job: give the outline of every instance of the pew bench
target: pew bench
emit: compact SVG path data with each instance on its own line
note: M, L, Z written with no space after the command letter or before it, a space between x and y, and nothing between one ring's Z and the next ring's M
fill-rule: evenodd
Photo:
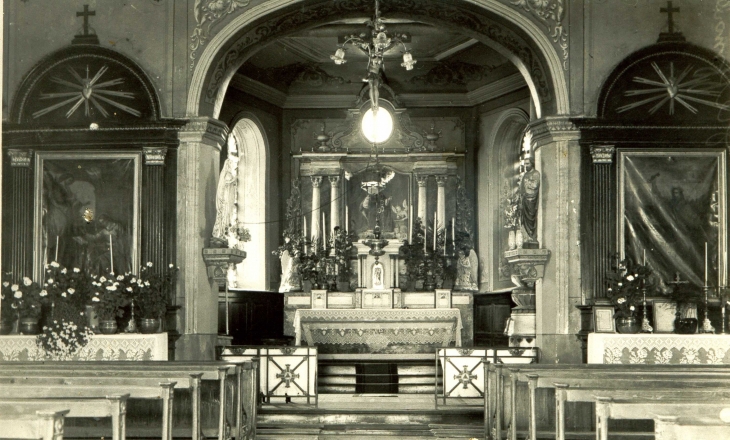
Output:
M730 425L721 421L715 416L710 417L706 416L698 418L691 418L672 416L657 416L655 420L655 440L719 440L727 438L730 431Z
M0 398L0 415L11 417L21 417L29 411L58 412L68 410L64 417L89 417L112 418L112 440L126 440L126 427L125 423L126 405L129 394L109 396L102 398L40 398L36 399L20 398Z
M7 415L0 412L0 426L2 426L2 431L3 438L43 440L60 440L63 438L64 426L64 417L68 412L68 410L60 411L36 411L34 410L27 413Z

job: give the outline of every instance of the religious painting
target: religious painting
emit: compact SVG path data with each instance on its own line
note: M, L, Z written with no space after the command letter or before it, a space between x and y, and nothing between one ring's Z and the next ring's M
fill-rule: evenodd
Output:
M401 174L386 168L381 173L381 180L386 184L379 195L369 193L362 185L363 181L367 181L371 175L367 170L351 175L346 172L347 188L347 202L349 227L355 234L358 239L372 238L378 214L382 238L400 240L408 240L410 224L411 206L411 180L409 174Z
M705 285L715 286L726 282L726 155L725 150L674 150L669 151L643 150L619 150L619 247L623 257L650 266L666 284L679 277L697 287Z
M53 261L70 268L78 268L93 274L102 274L112 272L119 274L136 271L139 266L139 252L140 184L141 180L140 153L112 152L40 152L36 154L34 246L35 250L34 275L41 280L44 266Z

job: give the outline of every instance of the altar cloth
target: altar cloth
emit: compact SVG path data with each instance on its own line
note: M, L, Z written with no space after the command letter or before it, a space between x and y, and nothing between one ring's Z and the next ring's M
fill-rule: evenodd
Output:
M629 334L589 333L588 338L588 364L730 364L730 335L700 334L685 335L677 334Z
M365 344L374 351L380 351L393 344L429 344L447 348L453 340L457 346L461 346L461 332L462 326L460 309L300 309L296 311L294 322L296 345L300 345L303 339L311 346L319 344Z
M159 360L168 360L168 333L142 334L133 334L122 334L106 335L96 334L92 336L88 344L79 351L71 360L100 361L116 361L125 360L136 361ZM42 361L47 360L44 351L36 344L37 336L25 335L7 335L0 337L0 362L17 361Z

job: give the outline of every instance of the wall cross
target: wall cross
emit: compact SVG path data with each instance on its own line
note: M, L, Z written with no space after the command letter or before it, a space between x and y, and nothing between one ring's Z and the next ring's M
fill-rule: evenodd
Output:
M91 16L95 16L95 11L89 11L89 5L87 4L85 5L84 6L84 10L81 12L77 12L76 15L78 17L83 17L84 21L83 28L83 35L89 35L89 17Z
M660 13L667 13L668 27L668 33L673 35L674 31L674 23L673 14L674 12L679 13L681 8L673 8L672 1L667 1L667 6L665 9L664 7L660 8Z

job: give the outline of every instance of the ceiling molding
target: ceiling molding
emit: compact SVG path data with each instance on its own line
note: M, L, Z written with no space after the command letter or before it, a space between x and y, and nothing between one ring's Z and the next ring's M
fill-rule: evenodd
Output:
M433 59L436 61L440 61L464 50L480 42L474 39L470 39L466 41L457 45L451 47L437 54L433 55Z
M284 49L305 60L316 63L322 63L330 61L328 54L326 56L305 43L301 42L296 38L283 38L277 41Z
M468 107L475 106L523 88L528 86L520 73L516 73L467 93L435 94L399 94L398 98L402 101L405 107ZM252 95L284 109L323 108L352 108L355 104L357 97L353 95L288 95L278 90L240 74L236 74L231 81L230 86L238 90Z

